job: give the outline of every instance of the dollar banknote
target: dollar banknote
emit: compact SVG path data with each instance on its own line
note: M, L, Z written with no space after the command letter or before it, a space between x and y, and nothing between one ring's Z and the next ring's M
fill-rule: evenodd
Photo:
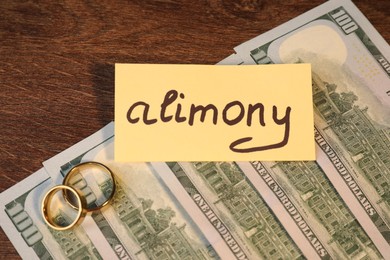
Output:
M53 178L62 179L73 166L85 161L97 161L103 163L113 170L116 179L117 191L112 203L100 213L93 214L92 217L110 245L112 250L118 253L120 258L141 259L157 259L161 256L168 258L209 259L213 258L234 259L302 259L306 257L277 218L262 199L258 192L246 181L241 181L230 190L224 195L238 187L240 192L244 192L248 203L241 205L237 203L243 197L233 197L233 193L228 197L217 198L222 195L218 193L212 194L210 188L206 188L206 184L190 187L190 182L182 180L179 186L176 176L180 175L181 171L173 173L168 166L175 168L173 164L164 164L166 168L162 169L154 164L138 163L121 163L113 161L113 151L114 139L112 124L102 130L49 160L44 162L44 166ZM107 175L102 179L93 178L93 183L87 183L86 177L78 176L71 184L86 194L90 205L97 204L96 199L102 195L107 198L111 191L105 191L112 186L112 181ZM167 247L171 242L163 233L180 226L183 227L180 242L175 239L175 243L177 255L167 252ZM190 198L189 194L183 193L183 189L195 191L200 196L204 192L212 197L199 197L195 200ZM229 176L236 175L238 181L244 178L243 172L238 171ZM176 182L173 186L165 169L170 171L171 177L176 178ZM129 212L123 211L131 205ZM133 227L134 222L137 228Z
M235 163L230 163L198 162L194 163L178 162L171 162L164 165L157 163L152 164L158 171L163 179L170 175L177 179L176 184L171 185L170 189L178 189L178 184L183 189L213 225L218 229L219 225L226 227L220 231L225 235L228 231L230 240L234 240L234 244L241 248L250 259L304 259L303 254L278 219L269 208L260 195L245 177L244 173L239 169Z
M246 64L297 63L307 62L312 64L313 100L315 115L315 137L318 148L317 161L359 222L364 223L367 216L375 225L382 237L378 238L368 226L362 225L382 254L388 255L390 239L390 119L390 47L369 22L350 1L330 1L286 23L235 48L236 52ZM356 202L361 206L355 207Z
M243 64L241 57L237 54L234 53L230 55L216 64L217 65L239 65Z
M264 182L270 191L274 193L285 208L288 213L286 216L291 216L304 233L311 239L312 233L319 234L324 242L324 246L333 259L358 259L366 257L373 259L379 259L381 255L372 241L361 226L333 186L317 162L312 161L300 162L263 162L255 161L248 163L240 163L241 166L247 164L242 169L248 169L248 164Z
M108 128L112 130L112 124L99 132L51 159L44 162L45 167L51 176L61 180L73 166L85 161L97 161L103 163L113 171L116 183L115 195L111 203L100 212L91 216L111 248L117 255L121 259L218 259L222 256L227 259L236 259L228 247L223 245L211 235L204 234L193 219L167 188L150 165L146 163L118 163L113 161L113 149L114 141L113 130L109 136L103 136ZM89 207L93 204L99 205L97 198L107 198L111 192L113 180L108 176L92 176L77 176L70 184L94 199L89 199Z
M83 227L79 227L63 231L57 231L47 226L43 219L40 209L40 202L47 190L54 186L46 172L43 168L21 182L4 192L0 194L0 215L1 225L20 255L25 259L102 259L110 256L106 254L100 254L94 244L87 235ZM69 221L70 216L66 214L66 210L61 210L61 207L57 207L52 213L55 219L60 223L66 225Z

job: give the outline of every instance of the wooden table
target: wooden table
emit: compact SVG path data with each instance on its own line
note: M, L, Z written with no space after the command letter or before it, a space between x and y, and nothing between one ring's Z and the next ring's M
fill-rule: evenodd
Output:
M39 2L2 0L0 4L0 172L0 193L42 167L41 162L46 160L93 133L114 119L114 63L159 63L214 64L233 52L232 48L241 43L267 31L321 4L323 0L264 1L260 0L209 0L205 1L155 0L99 1L95 3L82 3L78 1L43 1ZM390 42L390 0L356 0L355 3L385 39ZM18 254L2 230L0 234L0 258L19 259Z

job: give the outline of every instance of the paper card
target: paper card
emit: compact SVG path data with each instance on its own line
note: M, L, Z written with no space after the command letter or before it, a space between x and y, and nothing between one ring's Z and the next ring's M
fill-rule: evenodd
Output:
M311 75L311 64L236 66L187 65L115 64L115 161L238 161L261 160L315 160L315 154Z

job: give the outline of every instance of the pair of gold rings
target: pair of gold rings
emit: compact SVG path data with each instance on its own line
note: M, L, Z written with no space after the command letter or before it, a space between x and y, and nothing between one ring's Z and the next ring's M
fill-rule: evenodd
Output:
M106 166L98 162L89 162L81 163L73 167L68 173L63 180L62 185L55 186L48 191L44 197L42 201L41 209L43 217L47 225L56 230L60 230L61 231L69 229L82 222L88 212L91 212L99 210L108 204L112 199L116 190L116 186L113 172ZM103 203L99 205L88 207L87 203L85 198L79 190L71 186L70 181L76 174L81 172L79 168L86 167L99 168L108 174L112 180L112 189L110 194ZM77 211L76 217L74 219L71 223L60 224L53 220L53 216L52 212L50 208L51 203L54 196L58 191L62 191L63 198L69 206Z

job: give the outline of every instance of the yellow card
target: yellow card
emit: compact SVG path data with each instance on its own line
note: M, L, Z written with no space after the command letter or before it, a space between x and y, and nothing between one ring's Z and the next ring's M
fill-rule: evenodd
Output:
M311 75L311 64L235 66L193 65L115 64L115 160L120 161L238 161L261 160L315 160L315 154Z

